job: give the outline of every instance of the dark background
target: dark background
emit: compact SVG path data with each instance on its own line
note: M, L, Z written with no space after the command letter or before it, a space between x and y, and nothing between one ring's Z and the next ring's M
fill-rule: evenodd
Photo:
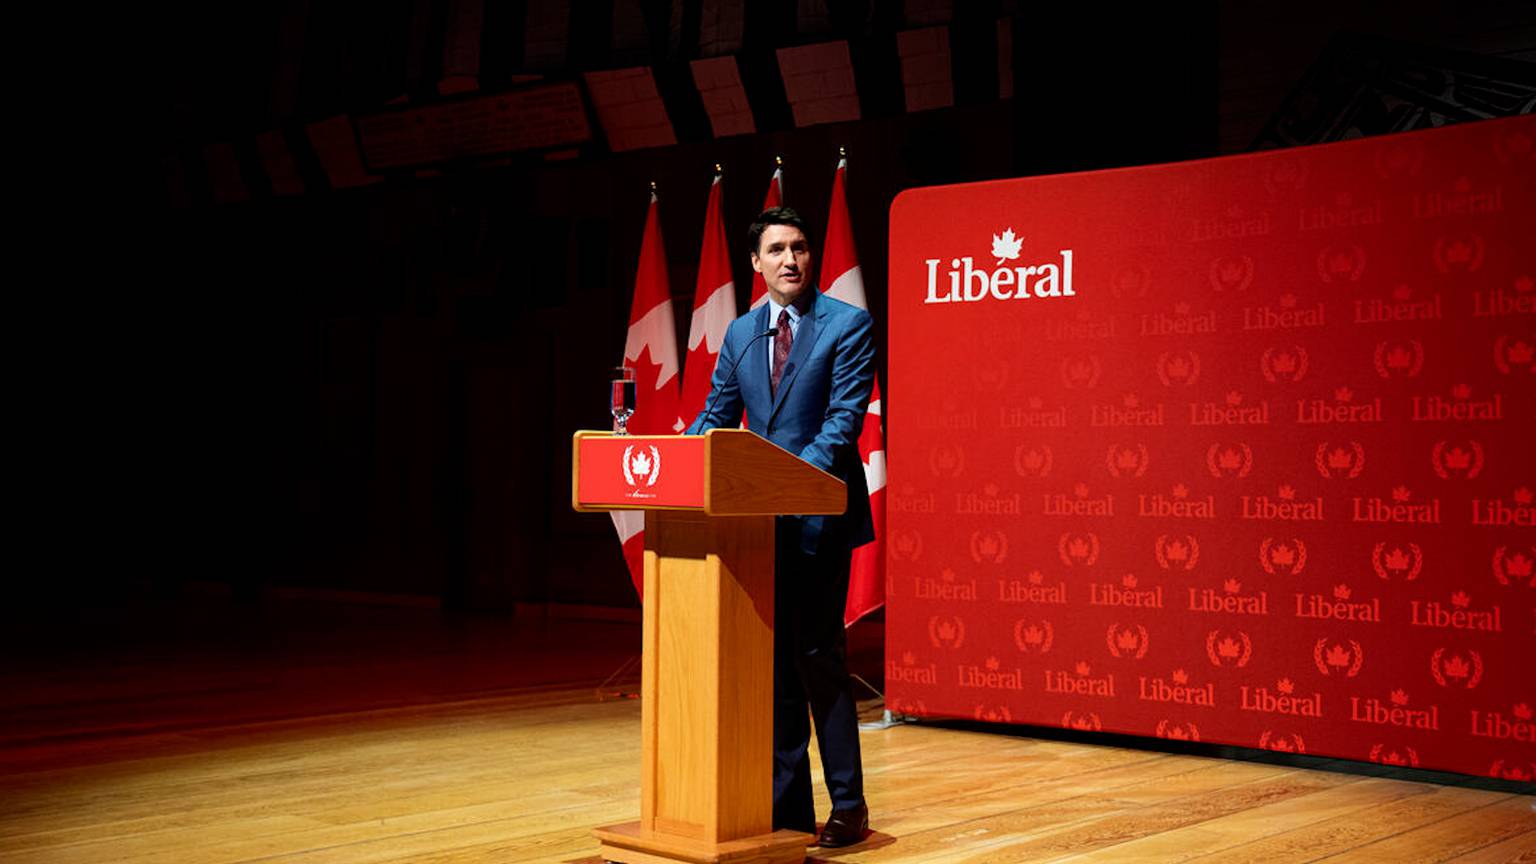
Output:
M302 135L305 122L373 110L402 95L415 105L437 100L449 0L292 0L171 7L125 31L93 88L69 99L103 106L84 151L104 180L69 194L63 220L40 217L48 269L12 291L48 295L56 307L19 385L35 398L25 424L37 437L18 453L20 472L37 475L18 527L30 561L13 574L18 617L42 608L167 602L191 589L224 592L238 605L287 588L441 602L445 609L503 614L527 603L627 608L636 603L609 519L569 510L569 438L574 429L606 427L603 376L621 357L649 182L657 182L680 339L686 336L703 210L713 164L724 165L726 230L736 247L739 308L745 310L750 273L740 237L762 200L775 155L785 158L787 202L808 217L819 245L839 146L849 153L849 206L872 311L882 321L888 203L907 187L1190 159L1530 111L1536 15L1526 2L1184 3L1130 10L1119 4L753 1L747 3L485 0L478 87L492 93L525 72L578 82L582 71L652 65L680 143L614 154L599 139L566 160L527 154L334 191ZM752 92L757 134L716 140L688 87L687 61L703 55L698 17L744 6L738 65ZM862 120L795 129L773 49L849 39ZM917 26L949 26L955 107L906 113L894 33ZM285 132L308 191L274 198L249 142L270 128ZM569 41L562 59L528 62L520 35L533 10L570 14ZM217 204L201 156L208 143L234 141L250 200ZM997 19L1012 18L1014 95L998 98ZM1497 78L1493 96L1471 85Z

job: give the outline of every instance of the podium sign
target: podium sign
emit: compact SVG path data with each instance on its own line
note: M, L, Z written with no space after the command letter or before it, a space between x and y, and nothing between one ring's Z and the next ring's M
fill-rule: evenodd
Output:
M651 509L666 507L702 508L704 504L704 438L696 436L582 436L577 439L577 461L586 469L577 473L576 499L579 509L586 509L582 502L608 509Z

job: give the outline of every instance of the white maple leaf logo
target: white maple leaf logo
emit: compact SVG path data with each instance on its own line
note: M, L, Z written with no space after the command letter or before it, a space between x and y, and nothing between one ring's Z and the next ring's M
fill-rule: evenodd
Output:
M651 461L643 452L635 455L631 462L632 470L635 475L645 476L649 474L651 469Z
M1001 235L992 234L992 253L997 259L994 265L1001 265L1004 259L1019 259L1023 237L1016 238L1011 228L1007 228Z

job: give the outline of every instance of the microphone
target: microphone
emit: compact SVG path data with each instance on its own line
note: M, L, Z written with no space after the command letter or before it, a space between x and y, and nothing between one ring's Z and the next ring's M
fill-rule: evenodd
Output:
M712 421L714 408L727 385L734 379L737 371L743 360L751 353L750 349L757 340L767 337L777 335L778 327L771 327L766 330L753 336L742 351L710 403L705 413L706 422Z

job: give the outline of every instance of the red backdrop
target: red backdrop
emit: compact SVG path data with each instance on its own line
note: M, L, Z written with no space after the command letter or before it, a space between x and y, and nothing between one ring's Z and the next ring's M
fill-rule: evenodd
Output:
M1529 780L1536 771L1536 506L1536 361L1536 119L1516 118L1331 145L1161 166L912 190L892 205L890 251L888 705L900 713L1046 725L1233 744Z

